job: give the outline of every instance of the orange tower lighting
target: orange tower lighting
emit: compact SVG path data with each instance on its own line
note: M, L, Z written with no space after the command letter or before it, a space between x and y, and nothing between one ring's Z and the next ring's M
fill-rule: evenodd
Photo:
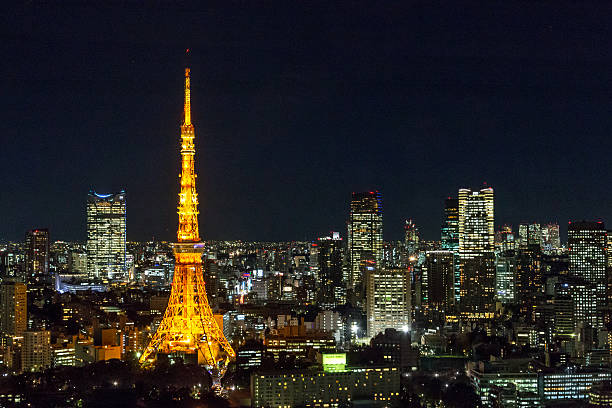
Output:
M222 378L230 360L235 358L235 353L216 321L209 305L202 273L202 256L204 246L199 237L198 224L198 200L195 184L196 176L194 168L195 147L194 140L194 127L191 120L190 85L190 69L186 67L185 76L184 122L181 128L181 148L182 168L180 178L179 204L178 208L179 222L177 235L178 241L173 247L175 258L175 268L170 298L162 320L154 336L140 358L140 364L145 365L154 363L158 353L171 354L197 354L198 363L205 365L213 379L213 386L220 387Z

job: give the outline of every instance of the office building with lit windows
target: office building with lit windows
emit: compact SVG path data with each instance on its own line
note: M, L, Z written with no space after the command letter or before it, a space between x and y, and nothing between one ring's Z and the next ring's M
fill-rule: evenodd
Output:
M517 359L518 364L511 360L495 362L480 362L478 366L471 369L469 375L481 400L484 407L495 407L495 390L513 388L515 396L515 406L539 406L546 403L555 402L566 402L586 400L592 387L603 382L610 381L611 373L610 369L576 368L552 368L542 367L525 359ZM530 403L524 399L532 399ZM521 400L526 404L520 405Z
M589 392L593 386L603 382L609 382L611 379L611 373L609 369L583 369L569 368L550 373L542 373L539 377L539 391L541 398L547 401L572 400L586 400L589 396Z
M350 207L350 213L348 223L348 246L349 268L349 287L351 294L352 302L363 307L365 303L364 273L366 265L376 268L381 266L383 243L383 219L382 196L377 190L368 192L353 192Z
M610 382L603 382L592 387L589 392L589 396L588 400L591 407L612 407L612 387Z
M561 248L560 233L559 225L555 223L550 223L541 225L541 239L540 243L542 250L546 253L550 253Z
M536 223L523 223L519 225L518 240L518 247L526 247L530 245L534 245L541 246L541 228L540 224Z
M443 224L441 230L441 248L444 250L451 251L455 254L454 265L454 280L453 284L454 290L454 299L456 304L458 304L460 299L460 273L459 248L459 229L458 225L459 219L458 198L447 197L445 200Z
M311 244L312 248L316 249L317 254L316 259L316 268L318 275L319 288L316 295L317 303L323 308L332 308L346 304L346 285L343 276L343 241L337 232L333 232L331 236L319 238Z
M516 257L515 292L516 298L521 307L521 312L530 315L534 307L538 302L538 298L543 291L544 281L542 263L542 253L539 242L530 242L524 246L519 246Z
M571 319L573 324L572 331L578 328L587 327L596 328L598 323L597 308L597 291L596 286L590 283L581 277L573 276L565 276L556 284L555 291L555 295L560 299L571 299L572 311ZM566 327L565 333L569 333L569 323L566 318L565 328Z
M569 273L574 276L579 277L595 287L596 295L593 300L596 310L596 314L592 320L592 327L596 329L600 329L604 327L604 318L606 310L607 300L607 274L606 270L607 262L607 233L602 222L591 222L584 221L580 222L571 222L568 226L569 268Z
M50 331L26 331L24 334L23 348L21 356L22 360L22 371L40 371L50 367L52 362L52 351L50 341Z
M366 272L366 282L367 294L366 299L367 333L368 337L372 337L388 328L393 328L397 330L408 330L411 323L411 278L409 268L392 268L374 269L374 268Z
M515 295L516 257L516 252L513 250L506 250L496 255L496 294L497 300L505 304L510 304L515 303L516 299Z
M0 334L18 337L22 336L27 328L27 285L20 282L6 282L0 285Z
M492 188L484 188L480 190L460 189L458 193L459 211L459 246L460 268L460 306L462 314L468 318L480 319L492 317L495 298L495 283L494 226L494 192Z
M398 367L346 367L346 354L323 354L323 368L292 370L283 370L252 373L251 378L251 389L252 407L262 408L269 407L294 407L298 406L319 407L335 407L342 406L348 402L359 403L363 406L376 407L398 407L400 400L400 373Z
M455 256L452 251L427 251L425 263L423 268L424 272L427 276L427 301L425 303L428 309L443 312L449 312L454 305L454 264Z
M88 196L87 207L87 255L88 275L92 278L107 278L114 279L126 277L126 195L125 190L115 194L101 194L91 191Z
M24 252L25 260L25 283L32 284L42 283L50 281L49 268L49 233L48 229L34 229L26 232Z
M404 241L407 257L409 258L413 257L418 254L419 248L420 238L420 234L418 228L414 222L410 219L405 221L404 230Z

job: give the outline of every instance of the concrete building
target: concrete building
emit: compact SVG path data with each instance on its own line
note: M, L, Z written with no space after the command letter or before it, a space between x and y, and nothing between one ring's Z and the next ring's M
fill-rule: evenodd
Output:
M22 359L22 371L41 371L51 366L52 362L52 351L50 341L50 331L24 331L24 337L21 357Z
M411 278L409 269L405 268L390 269L386 268L380 270L373 268L366 272L367 301L366 305L367 325L367 331L368 337L372 337L388 328L393 328L399 330L408 330L411 323Z
M375 407L394 407L399 406L400 396L400 378L399 369L395 367L346 367L344 354L328 356L335 360L333 364L326 364L326 356L323 355L323 369L286 370L269 372L256 372L251 375L251 385L252 407L262 408L269 407L293 407L300 406L323 407L337 407L342 403L351 402L355 403L362 402L362 406Z
M9 336L22 336L27 328L27 288L26 284L18 282L7 282L0 285L0 333Z

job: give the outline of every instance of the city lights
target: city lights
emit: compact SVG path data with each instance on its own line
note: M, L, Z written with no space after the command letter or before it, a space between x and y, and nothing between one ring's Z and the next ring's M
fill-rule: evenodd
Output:
M592 2L504 2L324 2L163 3L23 2L11 2L3 8L1 120L0 279L0 407L64 407L439 408L612 407L612 233L610 216L612 129L612 6Z

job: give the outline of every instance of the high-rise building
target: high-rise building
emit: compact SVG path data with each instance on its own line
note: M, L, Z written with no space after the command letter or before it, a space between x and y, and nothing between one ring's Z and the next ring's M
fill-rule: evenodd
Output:
M346 303L346 285L343 278L343 242L338 233L334 232L331 236L319 238L316 242L312 244L317 250L317 264L319 287L317 294L317 301L319 305L325 308L332 308Z
M404 230L405 234L404 237L404 241L407 254L409 258L414 256L418 254L419 249L419 245L420 237L419 231L415 223L410 219L405 221Z
M429 309L441 312L447 312L454 306L454 262L455 256L452 251L427 251L424 269L427 276L427 305Z
M382 196L377 190L368 192L353 192L350 207L350 214L348 222L348 252L350 269L349 278L349 287L351 294L351 301L355 304L363 306L365 293L364 282L364 268L365 264L379 268L382 261L383 235L383 219Z
M468 189L460 189L458 193L459 207L459 248L461 279L460 286L460 301L461 311L469 318L487 318L492 316L495 294L495 268L494 245L494 193L491 187L475 191Z
M563 308L567 309L571 306L571 319L565 310L558 323L560 327L558 331L560 336L564 335L567 337L573 335L575 329L590 328L595 328L598 322L596 304L596 287L580 277L572 276L564 276L555 284L555 302L559 301L559 309ZM561 309L559 312L555 311L557 313L562 313Z
M559 225L555 223L550 223L541 225L541 242L540 242L542 250L546 253L549 253L558 249L561 248L560 236L560 232Z
M573 300L574 306L574 317L575 325L584 327L589 326L592 328L597 328L601 320L598 312L596 298L597 300L597 290L596 286L584 280L580 281L569 283L569 292Z
M606 271L607 261L607 233L602 222L591 222L584 221L580 222L570 222L568 229L569 260L570 262L569 271L571 275L582 278L588 283L594 286L596 291L596 298L591 300L595 303L597 313L592 327L596 329L601 329L604 325L604 315L606 310L607 300L607 275Z
M386 268L381 269L371 268L366 272L367 290L366 303L367 327L368 337L372 337L388 328L392 328L407 331L411 323L411 278L409 269L405 268L396 268L392 269Z
M52 360L52 352L50 340L50 331L26 331L24 334L23 348L21 358L22 356L22 371L40 371L50 367Z
M22 336L27 328L27 288L26 284L19 282L5 282L0 287L0 333L9 336Z
M538 303L540 298L544 291L544 280L542 264L542 253L539 244L535 243L523 247L519 247L516 258L515 294L520 305L522 313L528 316L531 316L534 306Z
M541 228L540 224L536 223L530 223L532 224L525 223L519 224L518 244L519 248L524 247L531 245L540 245L541 241Z
M570 293L572 291L567 288L564 290L557 290L553 300L554 326L554 335L557 339L564 340L569 340L574 336L575 324L574 302Z
M512 250L505 250L496 255L496 295L498 300L503 303L515 303L516 299L515 291L516 291L515 281L516 273L516 251Z
M514 250L516 247L514 234L511 225L503 225L499 231L496 231L495 240L495 244L496 250L501 252L510 250Z
M100 194L90 190L87 205L87 255L88 275L93 278L124 278L126 274L126 197L125 190L115 194Z
M48 229L34 229L26 232L24 252L25 256L25 282L29 284L43 283L50 281L49 270L49 233Z
M460 269L459 246L459 216L458 199L456 198L447 197L445 200L444 215L444 219L441 231L441 246L443 250L451 251L455 254L454 267L454 280L453 284L454 288L454 300L455 304L458 304L460 299Z
M441 231L441 243L442 249L454 251L458 250L459 246L459 216L458 199L449 197L445 199L444 218L443 225Z

